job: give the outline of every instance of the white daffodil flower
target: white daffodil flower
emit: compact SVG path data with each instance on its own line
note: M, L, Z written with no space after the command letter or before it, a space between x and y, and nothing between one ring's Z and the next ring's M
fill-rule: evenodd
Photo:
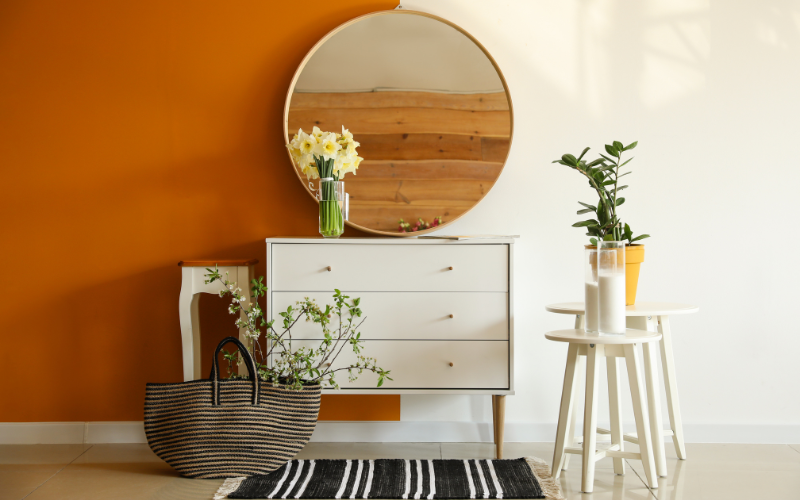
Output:
M323 157L326 160L330 160L335 158L339 150L343 147L337 142L335 134L329 133L321 138L321 142L317 144L313 154Z
M302 171L306 176L308 180L315 179L319 179L319 174L318 170L312 159L312 161L310 162L301 163L302 167Z
M349 142L353 141L353 136L351 132L342 125L342 131L341 138L346 141Z
M314 126L312 130L312 134L311 135L319 141L325 133L322 131L316 126Z

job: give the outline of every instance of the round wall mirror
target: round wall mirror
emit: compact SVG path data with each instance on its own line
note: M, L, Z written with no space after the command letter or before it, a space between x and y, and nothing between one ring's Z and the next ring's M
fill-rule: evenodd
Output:
M315 126L325 131L340 132L344 125L360 144L359 155L364 158L355 175L347 174L344 179L349 199L349 225L373 233L395 236L412 236L435 230L454 221L473 207L488 193L500 175L510 148L513 124L510 94L497 64L483 47L464 30L438 17L418 12L398 10L370 14L353 20L332 31L310 51L296 72L287 96L284 126L287 144L299 128L310 133ZM439 226L416 232L400 232L400 221L414 225L420 218L432 225L438 217L441 222ZM318 181L307 179L295 163L295 172L313 198Z

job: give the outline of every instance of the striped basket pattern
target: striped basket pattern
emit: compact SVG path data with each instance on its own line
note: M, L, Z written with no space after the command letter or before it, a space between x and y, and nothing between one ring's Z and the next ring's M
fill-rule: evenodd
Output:
M287 463L309 440L316 425L321 397L321 385L304 386L302 390L296 391L251 377L247 380L219 380L216 353L210 379L167 384L148 383L146 390L144 425L148 443L155 454L185 476L195 478L223 478L267 474ZM242 354L248 352L234 337L228 337L217 347L217 352L228 342L237 343ZM244 362L255 374L255 367L251 357Z

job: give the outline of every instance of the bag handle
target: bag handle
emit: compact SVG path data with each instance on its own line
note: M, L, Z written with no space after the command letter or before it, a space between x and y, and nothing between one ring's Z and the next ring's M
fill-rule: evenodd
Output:
M214 352L211 374L209 378L212 382L213 387L212 406L220 405L218 356L223 346L232 342L239 348L239 354L243 359L248 370L253 387L252 405L259 405L259 378L257 369L254 361L249 351L237 338L229 336L221 341Z

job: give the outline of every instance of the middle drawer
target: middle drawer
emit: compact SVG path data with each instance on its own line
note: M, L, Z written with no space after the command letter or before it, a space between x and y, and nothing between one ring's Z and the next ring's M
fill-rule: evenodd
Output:
M344 292L352 298L361 297L360 306L364 314L356 321L366 319L358 331L363 333L361 339L380 340L394 339L401 340L508 340L508 293L498 292ZM296 307L296 302L306 297L316 300L323 310L325 304L335 305L331 292L272 292L272 318L276 318L276 330L283 324L277 313L285 311L289 305ZM310 322L298 321L291 331L294 339L323 339L320 325ZM338 319L335 313L332 317L331 330L338 326ZM343 319L348 317L347 311L343 308Z

